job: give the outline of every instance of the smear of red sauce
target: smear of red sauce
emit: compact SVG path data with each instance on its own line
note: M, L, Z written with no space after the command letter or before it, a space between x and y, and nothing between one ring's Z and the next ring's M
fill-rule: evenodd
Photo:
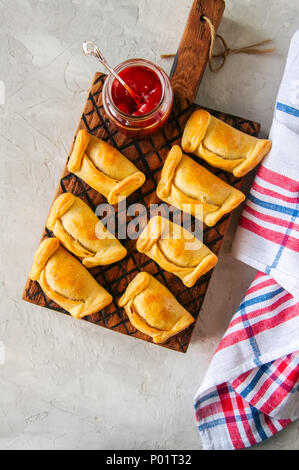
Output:
M154 110L154 109L160 102L162 95L162 84L157 74L146 66L132 66L126 68L119 72L119 75L129 86L135 92L139 99L137 104L126 89L115 79L112 85L112 98L114 103L120 111L132 116L144 115Z

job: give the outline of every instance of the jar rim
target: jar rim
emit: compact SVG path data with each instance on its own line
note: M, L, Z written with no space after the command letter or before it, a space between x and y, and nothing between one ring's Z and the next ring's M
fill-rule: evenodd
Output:
M159 102L154 109L149 112L148 113L136 116L133 116L122 111L117 107L112 98L112 85L116 79L110 72L105 80L103 90L104 94L107 88L110 104L114 111L124 118L124 119L128 119L133 122L141 122L147 119L152 116L158 111L162 104L165 96L165 85L164 81L163 73L167 76L163 69L151 62L146 59L136 58L133 59L129 59L119 64L113 69L118 73L125 68L132 66L144 66L154 71L158 77L160 81L162 88L161 98Z

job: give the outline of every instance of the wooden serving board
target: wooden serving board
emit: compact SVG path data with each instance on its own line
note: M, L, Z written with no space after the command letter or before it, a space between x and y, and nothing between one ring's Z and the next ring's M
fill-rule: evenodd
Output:
M194 2L172 71L172 81L175 92L175 105L169 121L164 128L148 138L136 140L122 135L107 119L102 104L102 91L105 75L98 73L94 77L79 125L76 133L83 128L114 146L135 164L147 176L144 185L127 199L127 206L134 203L142 203L147 209L148 217L150 204L161 203L156 194L156 189L162 167L168 152L172 145L180 142L185 124L195 106L192 104L207 61L210 36L206 23L200 21L201 15L207 14L217 28L225 6L223 0L203 0ZM172 292L178 300L196 319L199 314L211 276L211 271L199 279L193 288L186 288L179 278L163 270L153 261L136 250L136 241L128 238L121 241L128 250L128 255L121 261L110 265L89 269L97 281L113 295L113 302L109 306L95 314L85 317L86 321L147 341L152 341L149 337L138 331L131 325L124 310L118 306L118 301L129 283L139 271L146 271L152 274ZM54 199L63 192L70 192L81 198L94 210L99 204L108 202L104 198L75 175L68 172L66 162ZM67 314L65 310L47 297L36 282L28 279L23 294L23 300ZM216 255L219 250L231 216L226 214L214 227L204 227L204 242ZM259 124L238 117L209 110L214 115L246 133L256 136L259 130ZM195 322L188 328L161 346L181 352L187 352ZM212 168L200 160L200 163L222 179L239 188L242 182L230 174L218 169ZM41 238L51 237L52 233L45 229Z

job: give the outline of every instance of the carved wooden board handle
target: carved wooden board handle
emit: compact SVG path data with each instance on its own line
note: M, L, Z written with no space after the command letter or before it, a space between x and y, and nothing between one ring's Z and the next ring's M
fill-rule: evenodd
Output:
M208 60L209 50L211 37L209 27L206 21L202 20L203 15L208 16L217 31L224 11L225 5L224 0L194 0L187 22L182 39L179 46L170 75L176 96L179 100L188 104L193 103Z

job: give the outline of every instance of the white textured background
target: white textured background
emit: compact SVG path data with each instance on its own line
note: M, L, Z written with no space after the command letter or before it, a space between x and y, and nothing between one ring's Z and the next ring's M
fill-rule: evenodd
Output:
M192 399L224 330L254 275L254 270L231 258L229 251L234 222L224 245L220 261L215 271L188 353L184 355L163 349L23 302L21 296L25 281L72 138L79 119L93 74L98 68L94 60L85 58L80 50L84 39L94 39L114 65L129 57L144 57L160 64L169 72L171 63L160 59L160 53L176 52L192 1L186 0L0 0L0 79L6 84L6 104L0 107L0 138L1 252L0 339L6 344L6 363L0 367L0 448L77 449L85 448L112 449L199 449L201 445L193 416ZM226 11L220 30L232 47L239 47L269 37L275 39L276 53L268 56L234 56L229 58L224 69L216 75L206 71L199 93L200 104L261 121L263 135L267 135L271 123L275 98L282 74L290 37L299 26L299 0L226 0ZM285 431L257 447L261 449L294 449L299 447L299 424L293 424Z

